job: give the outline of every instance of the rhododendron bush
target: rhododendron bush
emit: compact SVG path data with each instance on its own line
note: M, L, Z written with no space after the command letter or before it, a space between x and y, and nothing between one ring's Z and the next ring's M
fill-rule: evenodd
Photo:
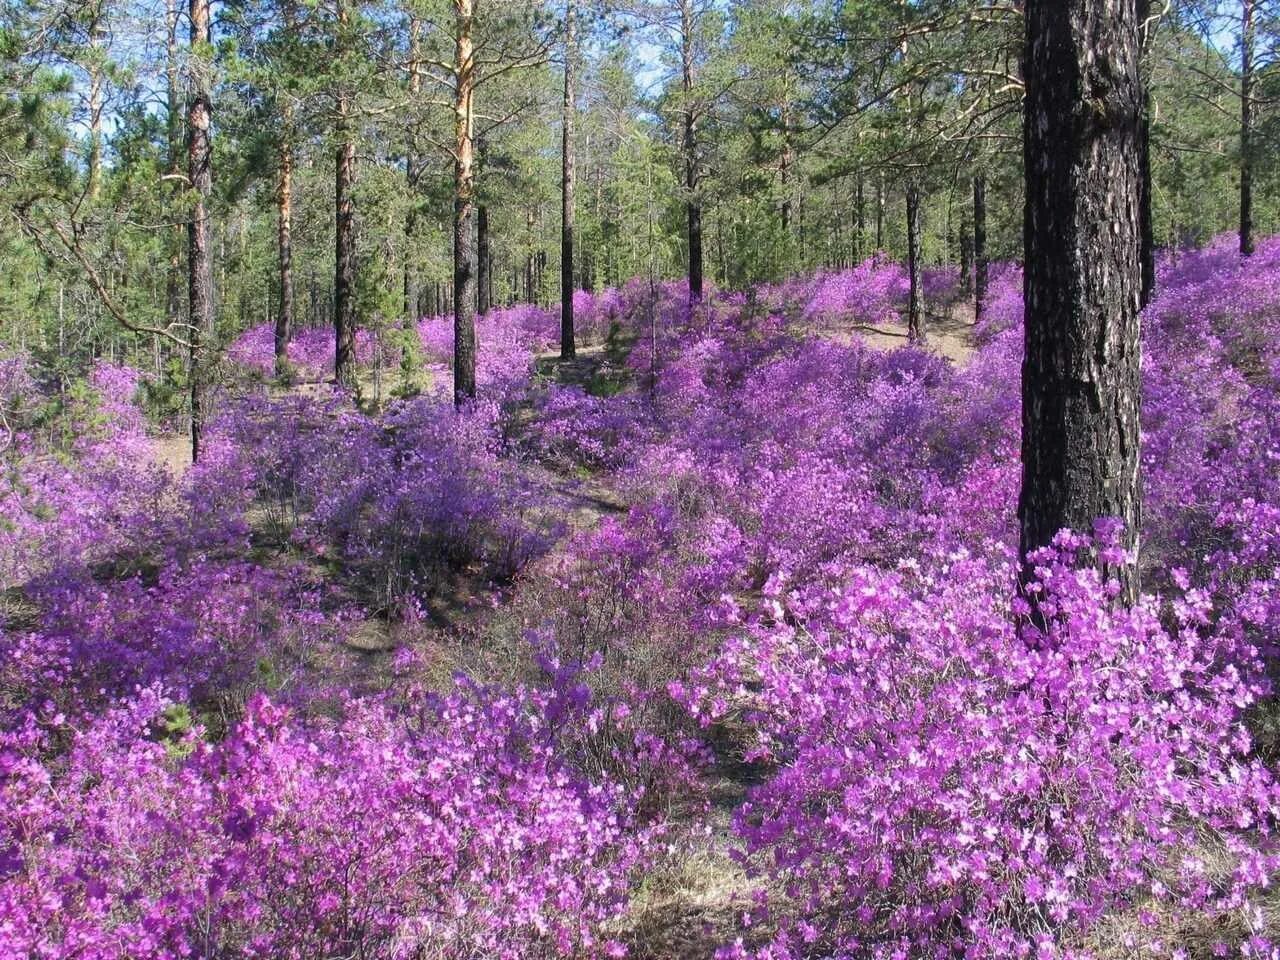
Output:
M1034 618L1016 579L1022 296L1018 267L998 264L964 363L916 346L875 350L856 334L904 322L906 272L881 256L846 270L691 302L685 284L641 282L575 297L584 338L578 362L555 369L558 315L529 305L494 309L478 320L480 400L455 410L451 394L452 322L439 316L406 325L427 363L423 394L370 411L340 392L233 381L220 401L200 463L180 473L153 466L153 436L135 403L137 373L102 363L57 397L29 356L0 360L4 486L0 512L0 957L664 957L635 917L654 906L681 859L720 865L707 891L730 890L712 935L724 959L1272 956L1278 791L1271 681L1280 631L1280 241L1268 240L1245 262L1226 241L1161 259L1159 296L1145 314L1143 600L1126 611L1094 561L1118 559L1115 522L1067 533L1036 557ZM333 345L321 332L300 333L289 359L310 380L326 376ZM271 374L271 338L264 327L237 340L231 359ZM960 294L955 270L926 273L930 312L949 310ZM367 335L357 360L387 363L392 340ZM718 820L712 797L731 797L733 809Z

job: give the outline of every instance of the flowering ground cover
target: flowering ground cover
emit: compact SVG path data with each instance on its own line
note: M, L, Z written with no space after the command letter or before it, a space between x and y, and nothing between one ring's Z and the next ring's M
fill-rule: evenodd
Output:
M430 380L423 392L370 411L345 397L272 391L250 376L220 400L206 456L181 476L152 467L136 372L100 363L72 392L55 397L29 357L0 365L5 481L0 497L0 957L537 957L978 958L1274 956L1278 722L1270 687L1280 623L1280 240L1242 261L1227 242L1165 258L1144 330L1144 598L1124 611L1089 559L1117 548L1113 523L1065 535L1036 559L1043 618L1033 623L1015 588L1022 282L1016 267L1000 267L964 364L909 346L887 351L836 333L903 323L903 270L887 261L690 304L682 283L580 296L588 359L622 355L623 379L564 383L551 363L559 317L526 305L493 311L479 322L481 401L457 412L449 400L450 324L424 317L414 331ZM729 893L721 911L683 918L685 955L657 943L639 920L693 864ZM229 349L239 366L271 371L270 337L251 329ZM306 333L290 359L319 378L332 347ZM939 269L925 286L937 311L959 298L956 275ZM389 643L357 656L350 647L371 623ZM387 346L367 337L360 356L371 364ZM447 607L461 583L472 602Z

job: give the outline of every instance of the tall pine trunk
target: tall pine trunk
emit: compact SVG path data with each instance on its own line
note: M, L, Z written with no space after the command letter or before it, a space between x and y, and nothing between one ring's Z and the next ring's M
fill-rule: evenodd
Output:
M1156 284L1154 220L1153 211L1153 186L1150 143L1151 131L1151 102L1150 91L1146 90L1143 97L1140 136L1140 181L1141 185L1140 220L1142 278L1140 300L1140 308L1145 309L1154 296ZM1138 0L1137 5L1143 52L1147 52L1151 45L1150 32L1153 28L1150 22L1150 0Z
M335 157L335 259L334 290L335 382L342 387L353 387L356 381L355 364L355 211L353 194L356 156L351 114L352 108L349 91L341 90L338 97L337 134L338 144ZM338 0L338 43L344 45L350 24L349 0Z
M455 74L455 129L454 266L453 289L454 333L454 402L459 405L476 396L475 284L474 213L475 209L474 102L475 66L473 30L474 0L454 0L456 29Z
M212 187L211 114L211 85L206 57L211 41L210 0L190 0L189 13L192 68L190 77L191 93L188 105L188 177L195 199L188 226L188 253L191 449L193 463L199 460L207 411L208 389L208 354L213 331L213 287L210 242L210 223L208 205Z
M861 261L863 257L865 242L865 214L864 183L861 176L857 179L856 188L855 210L856 226L853 249L853 259L855 264Z
M175 207L179 205L183 189L180 181L183 160L182 123L179 84L178 35L179 13L176 0L166 0L166 112L168 159L168 174L170 178L170 195ZM181 273L182 248L185 240L183 225L175 221L171 235L166 241L170 247L166 283L166 324L172 328L181 321L182 308L181 295L182 278Z
M407 132L405 167L405 186L409 201L405 212L404 229L403 286L405 322L410 326L417 320L419 307L419 284L414 252L419 214L417 192L419 176L419 161L415 134L412 126ZM421 90L421 59L420 42L421 24L417 17L411 17L409 24L409 70L408 83L410 100L416 102Z
M278 376L287 369L287 348L291 337L294 308L292 232L292 184L293 166L292 143L288 127L291 119L287 112L283 120L285 127L280 146L279 177L277 200L278 296L279 308L275 323L274 336L275 371Z
M567 360L576 356L574 312L575 177L574 131L576 35L575 8L573 0L569 0L566 7L564 82L562 121L562 219L561 252L561 359Z
M1240 186L1239 209L1239 248L1242 255L1249 256L1254 252L1252 179L1253 175L1253 123L1252 116L1255 46L1254 0L1241 0L1241 100L1240 123Z
M335 262L334 285L335 379L339 385L350 387L355 384L355 328L356 324L354 295L355 273L355 214L353 194L355 159L355 146L349 127L348 108L345 103L340 109L339 142L335 158Z
M704 293L702 207L698 196L699 180L697 128L697 114L693 98L694 72L694 43L693 0L680 0L681 26L681 69L682 91L684 97L682 143L686 199L689 287L691 304L701 301Z
M879 171L877 179L875 202L875 245L877 254L884 251L884 211L885 207L884 186L884 178L883 171Z
M1136 554L1140 527L1139 398L1140 199L1141 193L1140 146L1142 101L1136 0L1031 0L1027 3L1025 65L1025 351L1023 367L1022 484L1019 511L1021 555L1045 545L1063 528L1090 533L1097 517L1117 518L1125 523L1124 546ZM1104 563L1104 572L1119 581L1122 599L1132 603L1140 589L1136 563Z
M986 175L980 174L974 177L973 186L974 195L973 202L974 306L975 310L975 319L982 319L985 310L988 288L989 265L986 244L987 239L986 220Z
M907 237L907 260L909 280L908 325L908 338L912 343L923 344L926 338L921 298L922 289L920 256L921 210L921 193L918 185L912 182L906 189Z

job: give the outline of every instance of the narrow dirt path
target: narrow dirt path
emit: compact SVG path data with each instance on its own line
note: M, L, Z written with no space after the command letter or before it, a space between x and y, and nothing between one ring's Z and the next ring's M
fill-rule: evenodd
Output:
M960 365L967 363L974 353L973 330L975 324L973 306L968 301L948 305L939 313L925 313L926 348ZM832 328L825 334L838 342L846 343L859 338L874 348L889 350L906 345L908 341L905 327L897 324L854 324Z

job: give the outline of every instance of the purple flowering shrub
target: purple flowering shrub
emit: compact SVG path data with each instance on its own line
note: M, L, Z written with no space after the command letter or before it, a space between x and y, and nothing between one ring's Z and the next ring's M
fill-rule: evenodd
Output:
M286 350L286 356L290 365L306 379L321 380L333 377L336 348L333 329L329 327L304 327L294 331ZM274 329L271 324L259 324L245 331L227 347L226 357L229 361L262 377L273 376L275 366ZM358 329L355 338L355 357L358 364L367 365L376 357L378 348L377 336L372 331Z
M222 489L242 489L248 502L261 503L274 533L336 563L368 587L383 610L396 610L407 598L428 593L448 571L479 562L498 579L508 579L545 548L553 531L534 514L540 502L540 485L502 455L502 442L492 404L456 411L452 403L423 398L399 405L382 417L361 414L338 401L318 402L297 398L285 401L247 400L230 412L219 425L235 455L217 470Z
M0 487L0 588L10 587L70 564L119 559L134 563L154 546L159 536L159 520L175 499L169 475L153 463L143 417L133 402L140 378L135 370L98 362L86 380L68 393L54 438L33 428L29 419L15 419L12 442L0 455L5 481ZM28 389L36 394L35 382L27 379ZM63 445L57 436L70 438Z
M851 568L842 587L799 590L725 647L708 666L697 693L681 691L707 722L740 710L759 734L753 755L779 765L777 774L736 812L747 867L768 873L778 896L767 904L784 918L774 940L759 951L728 947L722 956L951 956L991 957L1072 955L1101 916L1151 898L1197 913L1245 915L1246 894L1263 886L1280 861L1267 849L1280 795L1267 767L1249 758L1242 709L1266 692L1258 650L1237 634L1207 627L1208 599L1197 590L1176 598L1169 627L1151 602L1129 612L1112 611L1108 587L1074 560L1088 540L1065 534L1038 558L1039 589L1052 619L1045 633L1019 621L1020 600L1003 601L1011 569L960 554L934 571ZM1206 833L1237 858L1233 873L1219 875L1203 852Z
M584 957L626 955L628 899L661 878L655 863L704 833L713 783L734 768L752 774L731 820L736 856L755 884L740 941L725 930L724 958L1071 957L1105 954L1112 925L1159 911L1211 931L1210 954L1268 955L1275 937L1258 905L1277 870L1273 670L1280 615L1279 241L1266 241L1247 262L1222 243L1162 260L1160 294L1144 316L1144 599L1126 612L1091 563L1115 551L1114 523L1062 537L1036 559L1041 618L1031 622L1015 581L1022 303L1019 269L996 264L972 358L958 366L922 349L874 350L847 332L901 319L906 274L888 261L690 303L686 284L634 280L620 290L576 295L581 338L631 378L610 396L544 381L540 358L558 347L558 314L532 307L497 308L478 321L480 401L456 411L449 391L452 319L424 317L415 328L432 376L425 396L366 413L343 398L268 397L252 385L220 407L199 463L179 479L155 469L132 370L102 366L63 402L53 428L33 428L42 387L24 358L0 361L0 458L0 580L18 599L0 611L0 957ZM428 694L422 684L446 672L425 602L460 584L487 599L448 640L469 675ZM361 652L360 678L340 671L347 632L372 621L402 646L391 659ZM319 330L290 348L298 366L327 375L332 335ZM931 309L959 296L956 271L939 267L924 276ZM231 353L269 373L270 336L250 330Z
M614 784L586 779L560 759L559 740L582 719L587 704L578 688L500 692L464 685L445 697L414 696L403 709L353 703L340 722L305 722L261 698L222 742L206 742L199 727L183 729L165 696L149 689L81 726L60 715L32 717L0 735L0 957L238 956L284 958L347 955L371 957L544 957L622 954L601 930L623 907L632 876L649 855L654 832L634 819L632 797Z

